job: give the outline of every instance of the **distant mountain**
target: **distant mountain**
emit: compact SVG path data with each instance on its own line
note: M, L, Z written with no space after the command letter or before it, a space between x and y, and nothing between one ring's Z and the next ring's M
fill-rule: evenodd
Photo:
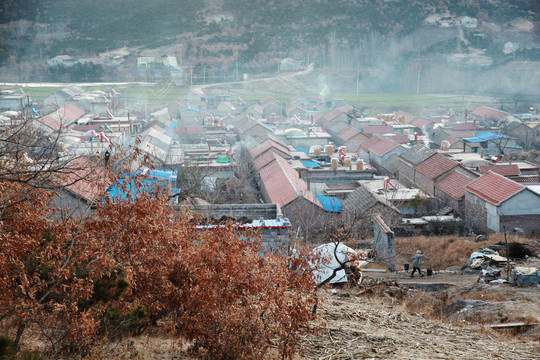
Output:
M222 77L239 66L242 72L254 74L276 70L281 59L292 58L304 64L313 63L320 67L363 71L365 76L382 69L381 65L389 63L394 72L431 61L446 61L446 57L455 53L490 57L490 61L471 59L484 66L497 66L517 59L532 60L538 55L540 2L536 0L290 0L155 0L4 0L0 6L0 64L41 61L62 54L74 56L92 56L121 47L130 48L133 54L144 55L148 53L167 55L175 54L182 65L190 67L197 78L204 76ZM466 27L462 21L465 16L477 22L475 27ZM513 46L506 55L502 49L508 41Z

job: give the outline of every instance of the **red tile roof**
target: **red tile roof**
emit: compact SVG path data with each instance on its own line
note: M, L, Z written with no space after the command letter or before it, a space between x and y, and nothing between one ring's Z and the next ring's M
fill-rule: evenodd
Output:
M85 111L72 104L70 104L56 111L58 112L58 113L68 118L73 122L78 119L82 117L85 113Z
M462 123L456 123L448 124L448 127L453 130L456 131L476 130L482 129L475 123L473 122L464 122Z
M363 142L359 147L361 149L365 151L366 152L368 152L370 147L381 141L383 141L384 140L376 136L374 136L369 139Z
M474 180L470 178L457 171L452 171L451 173L435 184L435 187L442 191L444 193L448 195L457 200L461 198L465 195L465 187Z
M398 110L400 111L395 112L395 117L398 121L400 116L404 116L405 118L405 123L409 123L418 117L414 115L412 115L402 110Z
M481 199L493 205L497 205L514 195L526 188L525 187L502 176L491 171L475 180L465 187L466 191L477 196Z
M369 148L369 152L376 154L374 155L383 156L400 145L396 142L392 140L388 139L385 139L379 142L378 142Z
M472 113L473 115L484 118L499 121L508 115L510 115L506 112L487 107L482 107L475 109Z
M275 141L269 139L264 141L250 150L250 153L253 159L255 159L262 154L267 151L273 148L275 148L289 157L291 157L291 155L289 149L283 145Z
M410 140L408 135L396 135L394 136L389 136L388 139L392 140L399 144L405 144L409 143Z
M520 170L518 166L516 165L495 165L491 166L480 166L479 169L482 174L485 174L491 171L504 176L516 176L520 175Z
M103 195L108 187L112 184L112 180L104 169L95 162L82 157L79 157L64 166L64 168L56 178L56 182L61 185L70 192L81 198L91 202L99 200Z
M261 169L270 163L275 160L278 155L271 151L267 151L255 159L254 162L255 169L259 171Z
M101 125L76 125L74 126L73 126L72 130L76 131L80 131L84 132L93 130L97 132L98 130L99 132L102 127Z
M338 134L337 137L345 141L346 141L356 136L361 132L356 129L351 127L347 127Z
M321 207L320 203L314 195L309 189L305 181L300 178L296 170L282 157L276 156L276 161L272 162L260 170L260 176L262 185L266 190L271 202L278 204L282 207L288 204L297 198L302 197L311 202L317 206Z
M362 128L362 132L366 134L389 134L394 133L394 129L392 126L388 125L388 126L381 125L379 126L367 126Z
M337 108L336 108L327 113L322 116L322 121L325 126L335 119L337 117L342 114L343 114L343 111L342 111Z
M456 167L457 163L439 154L435 154L419 164L413 168L433 181L440 176Z
M430 124L432 124L433 123L423 118L419 118L421 117L417 118L413 121L412 120L411 124L420 129L421 129L426 126Z
M59 131L62 125L60 121L50 115L48 115L38 120L41 122L46 125L52 129L56 131Z

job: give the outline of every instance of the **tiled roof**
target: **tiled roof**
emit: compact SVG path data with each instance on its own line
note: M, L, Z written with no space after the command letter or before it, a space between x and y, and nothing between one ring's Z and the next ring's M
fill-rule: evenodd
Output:
M397 174L399 170L399 161L397 156L391 156L382 162L381 166L385 169L391 174Z
M435 187L442 191L444 193L450 196L455 199L461 199L465 194L465 187L474 180L470 178L457 171L452 171L451 173L435 184Z
M46 125L52 129L56 131L59 131L62 125L60 121L50 115L48 115L38 120L41 122Z
M112 179L110 179L104 169L96 163L85 158L79 157L64 166L64 170L59 172L59 174L56 178L56 182L60 185L64 186L67 190L79 197L88 201L96 201L102 197L106 190L112 183Z
M291 157L291 155L289 149L281 144L275 141L269 139L264 141L250 150L250 153L253 159L255 159L262 154L272 148L274 148L285 154L286 156Z
M93 130L97 132L98 131L100 130L101 126L102 125L77 125L73 126L72 130L76 131L80 131L84 132Z
M446 139L449 143L451 146L458 142L459 141L463 141L459 139L454 137L450 137Z
M336 108L327 113L323 115L322 120L325 126L328 124L338 116L342 114L344 112Z
M367 126L362 128L362 132L366 134L389 134L394 133L394 129L392 126L388 125L388 126L381 125L379 126Z
M347 122L343 121L332 121L326 125L326 131L334 136L338 134L348 127Z
M454 123L448 124L448 127L453 130L456 131L462 131L471 130L471 131L475 130L479 130L480 128L476 123L472 122L465 122L461 123Z
M457 166L457 163L439 154L435 154L422 162L416 166L415 165L415 170L432 180L436 179L443 174L451 170Z
M472 112L473 115L484 118L499 121L505 117L510 114L503 111L498 110L491 108L482 106L476 109Z
M58 110L58 113L66 117L73 122L78 119L82 117L85 113L85 111L72 104L70 104L66 106L65 107Z
M385 139L379 142L368 148L370 149L368 150L376 155L381 156L382 156L386 154L400 145L394 141L389 139Z
M394 135L396 136L387 137L390 139L398 143L399 144L407 144L409 141L409 136L407 135Z
M420 129L421 129L427 125L431 124L432 122L423 118L419 117L420 118L416 118L413 122L412 120L411 124Z
M402 110L398 110L400 111L395 112L395 117L397 121L401 115L405 117L405 123L409 123L418 117L414 115L412 115Z
M258 171L276 159L277 156L280 156L271 151L267 151L255 159L253 163L254 163L255 169Z
M450 135L456 138L461 138L472 137L474 136L474 132L472 131L452 131Z
M299 177L297 172L286 160L279 156L275 156L275 160L260 170L260 177L262 185L266 190L269 197L270 202L278 204L282 207L288 204L297 198L302 197L311 202L317 206L321 207L320 202L309 189L305 181Z
M475 180L465 187L465 190L477 196L490 204L497 205L524 189L525 187L501 175L491 172L489 172Z
M383 141L384 140L376 136L374 136L369 139L363 142L359 147L361 149L365 151L366 152L368 152L370 147L381 141Z
M437 153L435 150L428 148L421 144L417 144L410 148L400 155L401 158L414 165L417 165L431 156Z
M491 171L504 176L516 176L520 175L520 170L518 166L516 165L495 165L491 166L480 166L479 169L482 174L485 174Z
M352 192L341 202L343 208L349 211L367 211L378 203L380 203L391 208L392 206L385 198L374 193L365 187L361 186Z
M361 132L356 129L351 127L347 127L336 136L342 140L346 141L356 136Z

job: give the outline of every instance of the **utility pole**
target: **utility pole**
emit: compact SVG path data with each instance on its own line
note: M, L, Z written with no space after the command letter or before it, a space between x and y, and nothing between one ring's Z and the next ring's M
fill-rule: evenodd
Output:
M417 77L417 89L416 94L419 94L420 78L421 67L419 67Z
M206 80L204 79L206 79L205 75L206 71L206 67L204 67L203 70L203 84L206 84Z
M359 71L357 71L356 74L356 96L360 95L359 94Z
M236 82L238 82L238 60L236 63Z

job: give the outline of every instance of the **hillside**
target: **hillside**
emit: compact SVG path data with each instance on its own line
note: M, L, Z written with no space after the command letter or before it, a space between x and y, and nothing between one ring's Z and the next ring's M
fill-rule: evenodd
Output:
M229 81L240 73L252 75L275 72L283 58L292 58L301 64L352 72L360 80L370 79L373 90L389 92L397 87L400 92L411 91L410 83L416 82L419 72L440 74L442 64L461 70L482 71L518 61L531 61L540 58L539 25L540 3L532 0L489 0L363 1L328 0L306 1L188 0L184 1L162 0L151 2L139 0L108 1L102 0L34 0L22 2L6 0L0 9L0 64L13 66L5 76L24 76L26 81L41 77L52 81L60 75L43 66L44 60L62 54L78 57L106 56L114 49L127 48L123 63L116 70L135 71L135 56L154 56L175 55L181 65L190 69L191 81L196 83ZM87 75L95 80L109 80L115 77L114 71L102 70ZM476 19L479 24L474 27L465 27L460 21L466 16ZM362 85L360 91L371 91ZM462 57L451 58L456 53Z

